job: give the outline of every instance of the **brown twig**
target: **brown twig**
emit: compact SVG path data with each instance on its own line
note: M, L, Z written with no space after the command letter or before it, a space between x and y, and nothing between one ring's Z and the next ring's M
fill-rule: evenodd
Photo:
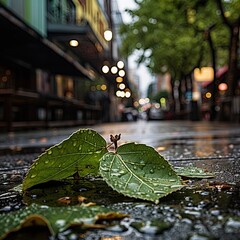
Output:
M117 143L120 139L121 138L121 134L117 135L114 135L116 136L110 135L110 140L114 145L115 149L115 153L117 150L117 146L118 148Z

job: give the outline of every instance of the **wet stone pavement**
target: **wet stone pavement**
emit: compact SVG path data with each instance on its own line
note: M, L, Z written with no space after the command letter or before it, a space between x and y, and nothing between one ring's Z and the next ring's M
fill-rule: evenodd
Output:
M61 129L54 129L46 131L36 131L21 133L0 134L0 213L15 211L33 202L45 205L54 205L57 199L68 194L85 196L92 202L109 207L114 210L129 214L129 217L104 230L93 230L84 232L80 234L73 231L66 231L58 235L55 239L103 239L107 240L138 239L146 239L150 240L161 239L180 239L202 240L209 239L240 239L240 124L195 122L165 121L139 122L128 123L104 124L90 127L102 135L108 142L110 134L122 134L121 143L132 141L152 146L174 166L194 166L206 169L215 174L215 178L199 180L193 179L188 181L186 187L161 199L157 205L147 201L143 201L125 197L112 190L100 179L89 179L72 189L65 188L64 193L60 188L56 193L56 186L49 187L48 194L55 196L51 199L46 199L44 194L38 193L23 197L18 193L14 192L10 189L20 184L33 160L47 148L66 138L79 128Z

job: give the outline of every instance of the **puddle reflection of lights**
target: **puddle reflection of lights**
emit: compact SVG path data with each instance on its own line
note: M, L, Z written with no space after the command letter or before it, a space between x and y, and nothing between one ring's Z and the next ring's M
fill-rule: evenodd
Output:
M44 137L42 138L41 139L40 137L39 142L44 143L48 142L48 138Z
M157 149L157 151L162 151L166 150L166 147L162 146L159 146Z
M100 238L103 240L122 240L124 239L120 236L115 236L113 237L106 237Z

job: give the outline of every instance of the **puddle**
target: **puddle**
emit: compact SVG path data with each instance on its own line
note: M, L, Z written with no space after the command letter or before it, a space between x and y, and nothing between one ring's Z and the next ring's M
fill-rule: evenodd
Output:
M193 239L239 239L240 229L240 195L239 186L235 185L217 182L211 180L199 181L190 181L186 187L168 196L161 199L158 205L145 201L140 201L132 198L126 197L112 190L105 182L100 179L87 179L89 180L74 181L74 184L67 182L53 182L49 183L42 188L35 188L30 191L27 191L23 198L15 192L0 195L1 212L6 212L14 210L24 206L23 202L28 204L35 203L42 205L56 206L76 205L81 204L82 201L86 203L90 202L94 202L98 205L104 205L116 211L122 212L130 215L130 217L118 222L104 230L95 230L84 232L79 232L75 229L68 230L58 235L56 239L117 239L174 239Z
M240 168L239 132L231 132L232 139L226 130L214 131L215 136L206 135L208 129L201 129L196 133L195 128L189 133L188 124L184 129L184 134L178 134L177 124L174 131L165 134L165 128L156 128L164 132L162 136L160 131L153 137L152 133L156 131L155 124L152 131L144 130L144 134L149 134L149 138L142 138L143 130L139 132L139 142L143 140L153 146L167 159L175 166L194 166L206 169L215 173L215 178L201 181L191 180L185 188L161 199L159 205L126 197L114 191L99 179L89 179L72 185L67 182L56 183L56 182L49 183L46 189L37 188L27 192L23 197L17 193L8 190L21 183L22 179L33 159L41 153L44 149L13 149L0 155L0 211L5 213L23 208L26 204L35 203L52 206L78 205L82 202L93 202L99 205L103 205L117 211L129 214L129 217L117 222L105 229L97 229L89 231L80 231L76 229L68 229L50 240L73 240L78 239L91 240L95 239L108 240L123 240L128 239L135 240L153 240L157 239L168 240L185 240L227 239L236 240L240 237Z

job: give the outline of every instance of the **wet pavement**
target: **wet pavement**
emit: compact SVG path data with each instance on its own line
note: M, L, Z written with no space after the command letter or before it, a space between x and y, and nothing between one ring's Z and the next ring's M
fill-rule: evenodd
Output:
M115 210L130 214L130 217L123 220L118 224L105 230L88 231L80 235L72 232L65 232L57 237L60 239L150 239L189 239L193 240L214 239L240 239L240 124L178 121L141 121L137 122L104 124L89 127L99 132L108 142L110 134L122 134L121 144L132 141L149 145L153 147L175 166L195 166L203 168L215 174L215 178L211 179L188 181L185 188L160 200L160 204L156 205L149 202L124 197L113 191L99 179L90 179L74 189L65 188L64 193L60 189L56 195L56 189L48 189L50 196L54 190L56 199L47 199L38 192L22 199L20 195L8 190L20 183L33 160L44 150L66 138L79 128L56 129L16 133L0 134L0 204L1 212L13 211L23 207L25 203L37 202L41 204L53 204L57 198L70 193L77 192L98 204L109 206Z

